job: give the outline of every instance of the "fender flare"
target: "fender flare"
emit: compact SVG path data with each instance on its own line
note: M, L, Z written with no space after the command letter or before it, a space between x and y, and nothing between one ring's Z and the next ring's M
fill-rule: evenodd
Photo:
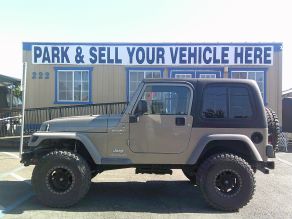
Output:
M211 142L212 141L218 141L231 140L244 142L249 148L251 153L253 154L257 162L258 161L263 161L262 158L257 149L251 140L247 136L238 134L210 134L212 135L203 136L205 137L201 138L191 155L187 163L190 164L195 164L198 160L207 144Z
M101 164L101 155L97 148L96 147L86 135L80 133L72 132L47 132L49 133L41 132L37 132L32 135L28 144L29 147L36 147L41 144L41 142L45 140L56 139L70 139L79 140L85 147L93 160L96 164ZM37 140L33 141L34 137Z

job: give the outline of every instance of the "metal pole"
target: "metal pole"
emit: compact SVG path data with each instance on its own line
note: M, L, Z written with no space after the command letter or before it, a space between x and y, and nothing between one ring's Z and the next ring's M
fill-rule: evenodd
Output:
M26 94L26 85L27 67L27 62L24 62L23 65L23 71L22 84L21 89L22 87L22 121L21 128L20 145L20 149L19 154L20 158L22 157L23 149L23 145L24 141L23 136L24 138L24 130L25 116Z

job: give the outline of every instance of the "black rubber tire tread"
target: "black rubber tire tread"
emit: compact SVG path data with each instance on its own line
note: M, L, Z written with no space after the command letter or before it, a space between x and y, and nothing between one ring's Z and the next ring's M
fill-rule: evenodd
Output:
M197 182L206 201L213 207L220 210L227 211L236 211L246 205L252 199L255 189L256 183L253 171L248 163L242 158L232 154L226 153L222 153L220 154L216 154L210 157L201 164L198 170L197 175ZM238 194L232 197L225 197L217 194L221 192L217 192L215 186L210 186L210 181L214 180L214 176L211 175L216 173L216 171L220 172L220 167L222 171L227 168L236 171L240 171L242 175L241 174L242 185L241 189Z
M280 133L279 146L279 151L283 152L287 152L288 146L288 137L287 133L282 132Z
M86 195L90 187L91 183L91 172L89 167L86 161L80 155L73 152L67 151L52 151L41 158L38 164L34 169L32 175L32 183L33 189L41 203L49 207L62 208L68 207L74 205ZM49 170L60 165L64 166L72 171L74 178L74 183L71 189L67 192L63 194L55 194L48 188L47 183L47 174Z
M277 114L270 108L266 108L267 121L268 125L269 142L271 143L274 149L274 151L278 151L279 150L278 145L279 147L280 133L281 133L280 128L279 120Z
M189 179L192 184L196 185L197 184L196 179L196 175L194 174L190 174L187 170L183 169L182 170L182 171L187 178Z

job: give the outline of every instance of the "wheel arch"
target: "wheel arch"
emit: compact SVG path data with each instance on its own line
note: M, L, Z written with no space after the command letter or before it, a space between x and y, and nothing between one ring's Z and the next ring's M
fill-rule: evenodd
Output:
M30 147L35 149L39 151L44 150L48 151L58 149L66 149L74 151L75 150L87 159L90 159L90 163L95 164L100 164L101 162L101 155L95 146L88 137L82 134L72 133L60 133L56 134L52 133L35 133L31 138L29 144Z
M194 150L190 158L189 157L188 163L194 165L198 165L208 157L212 156L212 155L224 152L232 153L241 157L244 159L250 164L256 163L258 161L262 161L262 159L254 144L252 142L247 136L241 135L209 135L202 139Z

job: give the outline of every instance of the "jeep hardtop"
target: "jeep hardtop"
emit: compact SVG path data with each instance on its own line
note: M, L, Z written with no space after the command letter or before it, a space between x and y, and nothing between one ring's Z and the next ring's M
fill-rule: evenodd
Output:
M67 207L77 203L88 192L92 178L103 171L124 168L136 168L136 173L161 174L172 174L172 169L181 169L190 182L199 186L205 198L210 205L218 209L229 211L235 211L247 204L252 197L255 190L255 182L254 173L259 170L267 174L269 170L274 168L274 162L267 159L274 156L273 147L268 144L268 132L264 104L256 82L249 80L215 79L151 79L142 81L133 95L129 97L130 102L122 115L94 115L59 118L44 122L39 131L32 135L29 142L29 150L23 153L21 162L25 165L35 165L32 176L32 186L38 198L43 204L53 207Z

